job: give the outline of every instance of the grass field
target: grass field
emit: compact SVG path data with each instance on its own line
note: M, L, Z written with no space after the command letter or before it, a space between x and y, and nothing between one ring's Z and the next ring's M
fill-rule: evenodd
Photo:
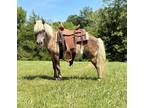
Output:
M87 62L74 62L73 66L69 67L67 63L65 62L61 62L61 68L63 79L60 81L51 80L53 76L52 63L48 61L18 61L17 78L18 76L18 108L126 108L127 104L127 75L127 68L126 70L127 65L126 63L118 62L110 62L106 63L105 74L105 79L101 81L96 80L97 74L94 67L93 67L91 63Z

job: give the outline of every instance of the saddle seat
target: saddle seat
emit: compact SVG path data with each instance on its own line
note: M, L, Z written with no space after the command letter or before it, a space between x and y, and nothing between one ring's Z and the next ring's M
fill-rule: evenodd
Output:
M62 31L63 36L69 36L74 35L74 31L73 30L65 29Z
M77 43L80 43L84 41L87 41L86 35L86 31L83 29L71 30L67 29L63 29L61 32L64 38L67 45L65 46L69 47L69 49L75 48L75 44Z
M62 32L63 36L72 36L70 35L78 36L82 36L86 35L86 31L83 29L74 30L64 29Z

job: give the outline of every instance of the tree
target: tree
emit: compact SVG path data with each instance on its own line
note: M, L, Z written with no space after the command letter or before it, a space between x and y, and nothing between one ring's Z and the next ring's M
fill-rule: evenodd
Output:
M80 23L81 28L83 28L87 25L88 21L88 20L81 16L75 15L71 15L67 18L66 22L71 22L75 25L79 25Z
M20 51L22 51L21 47L20 49L22 38L22 30L24 26L24 24L26 21L26 11L21 7L17 7L17 45L18 51L17 56L18 54L18 59L20 59L22 55L21 56Z
M26 12L23 8L22 10L22 7L18 7L17 10L17 28L20 29L20 26L25 23L26 19Z
M74 29L75 27L73 23L71 22L63 22L62 25L63 23L64 27L70 29ZM57 31L60 26L61 22L55 22L52 24L53 28L55 28Z
M125 0L107 0L105 1L109 2L108 6L103 9L99 10L97 13L98 17L97 18L97 27L96 32L97 36L102 38L105 42L106 49L107 55L107 56L110 60L125 61L126 61L127 49L127 14L126 5L127 7Z
M26 21L26 13L20 6L20 10L18 6L18 18L17 16L18 23L18 27L17 31L18 29L17 36L18 34L17 43L17 49L18 59L21 60L48 60L51 58L48 55L46 48L42 49L37 48L36 44L35 43L35 38L33 30L34 22L34 20L37 20L41 18L42 17L40 17L33 12L31 16Z
M126 0L103 0L105 7L99 9L95 11L93 11L91 7L86 7L80 10L80 14L78 15L72 15L68 16L67 20L63 23L64 27L69 29L73 29L79 24L80 24L82 28L86 29L89 33L98 38L102 38L104 41L106 50L107 58L112 61L126 61L127 59L127 5ZM36 47L35 41L35 37L33 31L34 21L40 19L44 19L38 15L33 11L31 16L30 16L26 20L26 12L22 7L18 7L17 10L17 26L18 30L17 32L18 36L17 43L18 52L18 56L20 60L48 60L50 59L47 52L45 48L44 49L40 49ZM58 30L59 24L62 22L55 22L50 24L56 29L57 30Z

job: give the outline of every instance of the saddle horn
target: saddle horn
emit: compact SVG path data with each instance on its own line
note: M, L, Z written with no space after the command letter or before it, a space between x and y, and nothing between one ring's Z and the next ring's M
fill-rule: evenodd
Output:
M62 31L64 30L64 26L61 21L59 29Z
M62 22L61 21L60 26L64 28L64 26Z

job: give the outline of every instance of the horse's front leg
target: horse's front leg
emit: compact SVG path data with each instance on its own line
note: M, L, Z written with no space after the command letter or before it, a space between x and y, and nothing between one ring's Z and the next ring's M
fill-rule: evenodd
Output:
M58 74L56 69L56 65L55 60L52 60L54 73L54 79L58 78Z
M55 56L53 60L53 64L54 74L54 78L57 80L61 79L61 75L60 66L60 61L58 56Z
M60 68L60 60L57 60L56 64L56 68L58 73L58 78L62 78Z

